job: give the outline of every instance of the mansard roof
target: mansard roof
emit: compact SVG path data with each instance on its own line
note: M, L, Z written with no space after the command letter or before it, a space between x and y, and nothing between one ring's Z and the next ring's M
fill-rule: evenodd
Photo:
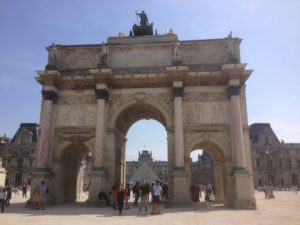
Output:
M279 140L271 127L270 123L255 123L251 125L250 126L249 128L250 138L253 143L257 143L258 141L258 136L263 132L267 130L268 130L275 139L279 144Z
M11 141L11 143L14 143L18 134L22 131L21 130L25 128L27 130L32 133L32 141L33 143L37 143L37 131L39 127L40 126L36 123L21 123L19 128L15 134Z

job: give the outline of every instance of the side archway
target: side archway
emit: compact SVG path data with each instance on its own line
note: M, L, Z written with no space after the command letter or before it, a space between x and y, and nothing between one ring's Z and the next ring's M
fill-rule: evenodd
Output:
M195 150L201 149L209 153L212 159L212 164L215 189L216 201L221 203L225 203L226 202L225 197L225 186L226 188L225 179L226 175L225 170L225 165L224 154L221 148L218 144L215 143L213 138L210 138L210 140L204 140L200 138L199 139L194 141L189 147L187 152L186 153L186 159L189 159L191 153ZM189 160L186 160L186 167L189 171L190 176L191 174L191 167L189 163ZM202 184L205 185L207 184Z
M62 151L59 157L60 176L58 179L60 190L58 190L58 202L75 202L80 200L80 195L82 191L83 183L83 166L82 162L85 155L89 152L88 147L81 143L73 143L66 146Z

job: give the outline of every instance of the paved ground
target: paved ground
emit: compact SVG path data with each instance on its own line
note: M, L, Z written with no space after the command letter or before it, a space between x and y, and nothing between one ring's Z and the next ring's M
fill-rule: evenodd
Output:
M297 194L289 192L274 192L276 199L268 200L264 199L263 193L256 193L256 197L258 210L235 210L215 205L212 211L207 211L203 203L200 212L195 212L190 208L177 208L167 209L163 208L161 215L138 214L136 208L125 210L122 216L119 216L117 212L109 208L86 207L78 205L62 205L49 207L45 210L33 210L24 207L24 199L17 197L13 198L11 206L6 209L5 213L0 214L0 224L7 225L69 225L109 224L148 225L153 224L158 225L162 224L179 225L203 225L207 224L212 225L242 225L300 225L300 193Z

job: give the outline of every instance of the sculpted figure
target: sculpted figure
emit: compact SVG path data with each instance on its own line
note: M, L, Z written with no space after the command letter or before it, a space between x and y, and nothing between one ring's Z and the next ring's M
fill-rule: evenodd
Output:
M54 43L53 42L51 46L47 48L48 52L48 65L56 65L57 55L57 48L56 48Z
M107 54L107 47L105 43L103 42L102 41L101 52L102 59L106 58Z
M173 46L173 59L176 60L180 60L180 47L181 45L179 41L176 41Z
M148 26L149 25L147 16L145 12L143 10L141 13L137 13L136 11L136 16L137 14L140 18L140 25L143 26Z

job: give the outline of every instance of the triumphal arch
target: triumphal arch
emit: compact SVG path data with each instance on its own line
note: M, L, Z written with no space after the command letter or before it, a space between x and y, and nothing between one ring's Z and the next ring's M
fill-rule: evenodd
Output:
M49 55L48 63L44 70L38 71L36 79L42 86L42 100L39 137L36 168L32 176L34 185L45 179L50 189L49 199L56 203L75 201L78 189L77 179L82 159L89 152L91 156L91 168L88 172L90 183L88 202L96 202L100 191L108 192L115 181L119 179L125 183L125 171L126 135L131 125L141 119L153 119L161 123L166 128L168 144L168 162L170 203L175 205L190 202L189 192L190 178L189 156L192 150L202 149L210 153L213 159L214 176L217 201L238 209L256 209L250 150L245 91L245 83L252 71L245 69L246 65L240 61L240 47L241 39L229 35L225 38L204 40L179 40L176 34L170 32L164 35L151 34L144 35L142 28L129 36L122 35L111 37L101 44L81 45L52 45L47 48Z

